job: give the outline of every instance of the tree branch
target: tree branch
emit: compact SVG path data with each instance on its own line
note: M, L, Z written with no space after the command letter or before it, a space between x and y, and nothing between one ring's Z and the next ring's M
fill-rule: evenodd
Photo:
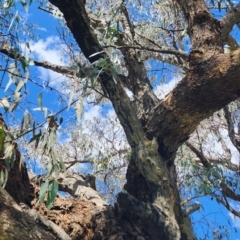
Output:
M217 199L218 203L219 202L224 206L234 215L238 217L240 217L240 212L237 211L230 206L228 202L224 201L221 197L215 194L210 194L213 196Z
M197 156L198 157L205 168L208 168L209 166L210 161L197 149L189 142L186 142L186 144ZM229 198L236 201L240 201L240 195L236 194L222 181L220 184L220 185L222 189L223 194L227 196Z
M176 55L174 56L179 56L186 60L188 59L189 55L186 53L185 52L172 49L160 49L150 48L141 46L137 47L139 46L122 46L110 45L106 45L108 46L104 46L104 48L112 47L118 49L133 49L149 51L158 53L169 54Z
M49 0L52 4L58 7L63 14L68 26L82 51L85 56L91 63L95 62L99 60L105 59L111 67L111 63L106 54L104 50L100 44L91 26L89 17L85 9L85 0L76 0L69 2L69 0L61 1L63 0ZM124 89L121 85L121 81L119 77L114 70L110 67L110 69L106 70L100 74L99 79L102 86L106 91L111 101L119 119L125 131L129 144L136 147L139 143L140 139L143 139L144 133L142 129L139 121L137 117L136 112L132 107L131 102ZM71 12L65 7L69 4L71 7ZM114 74L115 79L112 78Z
M226 38L227 38L231 31L234 25L235 24L240 21L240 4L237 4L236 7L230 8L232 9L228 12L226 14L221 20L220 23L222 27L222 31L221 29L222 35L222 39L224 42Z
M222 109L224 110L224 115L228 125L228 133L229 137L231 140L232 144L236 147L239 152L240 150L240 143L236 138L234 128L234 123L233 123L231 114L229 110L228 106L226 106Z
M195 202L195 203L188 206L183 210L184 214L187 216L191 215L191 214L200 209L201 205L199 202Z
M152 92L152 88L148 77L147 76L146 70L143 62L139 62L137 49L129 48L126 46L131 45L135 42L135 34L133 25L130 20L129 14L125 5L123 3L121 6L121 20L123 24L124 31L123 38L119 39L117 48L120 49L124 57L125 63L128 69L128 79L135 79L134 81L130 81L129 85L131 86L130 90L132 91L134 95L137 113L141 121L145 121L145 113L149 111L153 106L155 106L158 100L154 93Z
M164 149L166 157L175 157L171 153L176 151L176 150L189 136L196 128L199 123L204 119L212 115L216 111L220 109L236 99L238 97L240 89L239 71L240 65L240 50L236 50L230 54L220 54L203 63L197 65L198 71L189 71L186 77L181 80L172 92L169 93L149 114L149 119L146 128L148 131L149 137L154 136L158 136L162 148ZM199 73L205 71L204 75ZM212 71L208 71L210 67Z
M76 75L76 71L72 70L67 67L53 64L49 62L45 61L41 62L42 61L32 60L35 66L43 67L43 68L51 70L61 74L71 75L72 77L75 73ZM26 59L23 55L19 54L14 54L14 53L9 46L8 46L5 45L0 48L0 53L2 53L11 58L18 61L26 61Z
M227 197L233 200L240 202L240 196L239 194L235 194L224 182L221 182L220 185L222 189L223 194Z
M209 160L205 157L203 153L201 152L194 146L188 141L185 143L188 148L193 152L197 155L196 156L200 159L200 161L203 165L203 166L207 168L211 166L210 165Z

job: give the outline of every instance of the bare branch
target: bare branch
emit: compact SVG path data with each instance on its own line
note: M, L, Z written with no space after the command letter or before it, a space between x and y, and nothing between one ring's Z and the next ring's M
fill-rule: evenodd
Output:
M222 29L222 39L223 41L227 38L231 31L234 25L240 21L240 4L237 4L235 8L234 6L222 19L220 23L221 23Z
M231 200L240 201L240 196L239 194L235 194L224 182L221 182L220 185L222 189L223 194L227 197L233 199Z
M227 196L227 197L237 201L240 201L240 195L236 194L222 181L220 184L220 185L222 189L223 194ZM186 144L199 158L204 167L209 167L210 161L197 149L190 143L188 142L186 142ZM222 162L221 163L222 165Z
M177 56L179 56L186 60L188 59L189 55L186 53L185 52L172 49L159 49L151 48L140 46L141 47L135 46L122 46L110 45L106 45L108 46L104 46L104 48L112 47L118 49L133 49L149 51L157 53L170 54Z
M124 32L123 38L119 40L117 48L120 49L124 57L126 66L128 67L128 75L129 79L135 79L135 81L131 81L129 85L131 86L130 89L133 93L136 101L136 107L137 113L142 122L146 118L145 113L154 106L155 106L158 100L154 93L152 92L152 88L145 68L144 63L139 61L138 56L139 55L137 49L121 47L124 46L133 45L135 41L135 34L133 26L130 20L129 14L125 6L126 5L122 5L121 10L121 20L123 24ZM145 114L142 110L144 108Z
M208 168L210 165L209 160L205 157L203 153L201 152L194 146L188 141L187 140L186 145L187 147L193 151L200 160L204 167Z
M42 61L32 60L35 66L44 67L42 68L49 69L58 73L63 74L69 75L73 75L77 72L73 70L72 70L67 67L53 64L46 61L40 62ZM2 53L11 58L18 61L26 61L26 59L23 55L19 54L15 55L11 49L11 47L5 45L0 48L0 53Z
M200 209L201 205L199 202L195 202L195 203L187 207L183 210L184 214L187 216L191 215L191 214Z
M229 202L224 201L223 198L222 198L219 196L215 194L210 194L213 196L217 199L218 203L219 202L224 206L233 214L238 217L240 217L240 212L237 211L231 207L228 203Z
M215 159L208 158L208 161L211 163L216 164L220 164L225 167L234 172L237 173L240 171L240 167L236 164L232 163L230 157L229 159L225 158L221 158ZM201 161L196 159L195 162L199 164L203 164L202 163Z
M92 63L102 59L109 61L109 65L111 66L110 60L106 58L106 54L91 26L90 19L86 11L85 6L85 0L75 0L71 2L71 9L75 9L73 11L69 11L70 8L66 9L66 5L67 1L53 0L49 1L58 8L64 15L67 25L72 33L77 43L81 49L85 57ZM144 136L144 132L141 126L135 109L133 109L130 98L127 95L122 85L119 77L113 69L100 73L99 81L103 89L107 92L109 97L124 129L128 140L130 145L132 144L135 146L138 144L140 139ZM114 80L113 78L113 74L116 75ZM119 101L121 95L121 101ZM128 113L126 116L126 112Z
M186 204L194 199L206 196L206 194L203 195L200 195L194 196L184 200L184 201L181 202L181 206L187 205Z

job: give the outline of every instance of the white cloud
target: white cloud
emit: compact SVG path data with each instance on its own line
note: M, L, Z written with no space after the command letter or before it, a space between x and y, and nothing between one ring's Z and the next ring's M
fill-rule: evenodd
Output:
M45 39L41 39L36 42L31 41L30 44L31 53L29 53L30 58L33 58L34 60L43 61L47 61L53 64L60 65L67 65L67 60L66 54L65 56L61 50L65 47L61 44L59 37L55 36L51 36ZM63 75L44 68L39 67L38 69L39 73L40 73L39 78L46 82L50 81L50 85L53 86L57 86L61 83L67 78L63 76Z
M34 42L30 42L30 48L32 52L32 54L31 55L41 61L48 61L54 64L63 64L67 62L64 62L64 56L62 52L61 53L61 48L63 48L62 43L61 45L59 37L53 36L52 36L43 40L43 39L38 40L40 41Z
M232 220L233 226L233 227L238 228L240 228L240 218L235 216L231 213L229 212L228 214L231 220Z
M37 27L37 31L38 30L42 31L47 32L47 29L43 27Z
M87 122L89 120L93 120L93 118L102 117L100 114L101 110L101 107L98 105L96 105L90 108L89 109L87 112L84 112L84 117L83 121L85 122L85 121Z
M159 99L163 99L170 91L174 89L174 88L177 84L182 78L180 77L175 77L167 83L162 84L157 86L154 90L154 92Z

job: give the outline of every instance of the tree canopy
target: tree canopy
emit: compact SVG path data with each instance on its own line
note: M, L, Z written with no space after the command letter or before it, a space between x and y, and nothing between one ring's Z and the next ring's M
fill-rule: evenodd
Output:
M239 190L239 108L240 82L239 78L240 52L238 41L240 14L240 3L226 0L217 1L191 0L153 1L117 0L113 1L57 0L31 2L7 0L0 5L2 21L0 25L1 81L2 98L0 102L5 114L1 117L0 144L2 159L0 179L1 185L8 189L9 174L17 160L21 166L24 159L29 163L28 168L32 168L32 160L45 165L46 171L41 181L41 187L34 188L41 203L45 201L49 210L59 203L55 199L59 190L66 191L74 197L80 196L79 192L66 183L62 174L66 171L83 171L84 163L94 175L81 177L77 183L85 181L96 191L95 176L98 180L98 190L102 187L101 194L114 206L107 208L94 191L95 205L103 207L100 212L106 212L114 218L119 215L116 225L121 229L118 234L101 230L101 236L92 234L91 239L117 239L126 235L128 239L192 239L209 237L208 233L199 233L193 229L190 216L202 206L194 199L208 196L212 200L220 204L236 217L240 217L239 208L240 195ZM46 15L56 27L55 32L56 36L42 40L37 34L51 26L37 24L38 19L30 19L31 14L35 16L37 10ZM217 231L214 227L211 238L224 239L228 234L226 227ZM26 203L41 213L45 211L35 203ZM121 220L127 221L130 229L135 231L127 231L121 224ZM102 114L91 114L92 109L98 110ZM66 172L65 179L73 179ZM108 230L112 226L103 221ZM49 61L51 54L55 62ZM23 150L20 158L18 149ZM135 229L139 229L136 236Z

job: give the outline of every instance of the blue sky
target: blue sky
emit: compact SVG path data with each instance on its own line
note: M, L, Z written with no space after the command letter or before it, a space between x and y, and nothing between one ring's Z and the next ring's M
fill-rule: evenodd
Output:
M27 14L22 8L21 13L26 21L38 25L34 32L37 37L34 41L29 39L30 47L32 51L31 57L37 60L48 61L55 64L59 64L63 65L68 64L68 59L63 54L60 49L62 48L56 27L59 20L47 13L38 9L39 4L35 1L30 7ZM240 228L240 223L239 219L235 219L229 215L229 212L214 200L212 200L208 197L197 199L203 206L200 212L195 212L192 217L196 231L200 236L203 231L207 232L209 227L205 225L206 219L214 224L214 222L227 227L231 234L230 239L238 239ZM28 83L26 89L29 93L27 97L28 102L32 102L30 109L38 107L37 100L38 93L43 93L43 106L49 108L49 111L55 113L63 106L67 104L67 102L60 103L59 96L55 91L45 88L39 87L32 83ZM58 87L65 78L60 75L50 71L32 66L30 66L30 77L41 84L50 80L52 81L52 85L54 88ZM90 122L94 122L94 118L107 118L109 112L111 115L112 109L110 103L101 108L85 102L84 107L85 113L83 117L84 127L87 127ZM155 91L161 99L163 96L173 88L180 79L180 77L174 77L167 74L167 79L164 85L157 86L163 77L162 72L156 72L157 80L153 84ZM70 118L73 123L75 110L72 108L62 113L64 120ZM20 121L20 120L24 111L19 108L14 114L16 120ZM43 120L43 116L41 112L34 112L37 121L41 122ZM236 27L233 36L239 38L239 32ZM217 11L213 13L220 18L224 11L220 13ZM6 74L3 85L6 85L9 76ZM68 91L66 90L62 92L63 96L68 96ZM156 63L152 62L152 66L161 68ZM5 94L1 88L1 97ZM7 117L9 123L12 122L11 118ZM238 233L235 232L235 227L238 228ZM148 74L152 75L153 73Z

